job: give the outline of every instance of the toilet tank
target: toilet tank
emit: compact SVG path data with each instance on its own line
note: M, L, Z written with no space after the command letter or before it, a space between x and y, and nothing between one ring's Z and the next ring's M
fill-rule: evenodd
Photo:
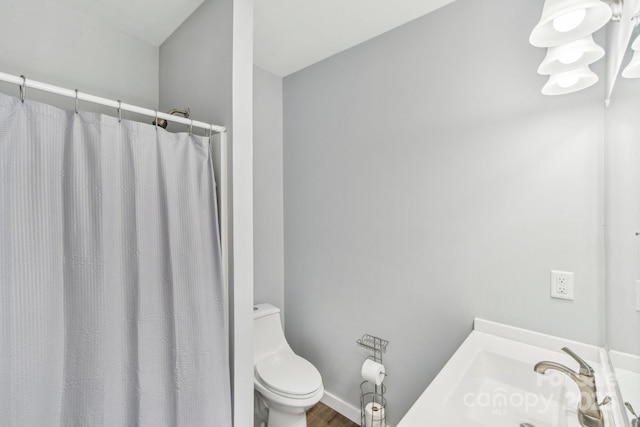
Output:
M280 309L270 304L264 303L255 305L253 309L254 317L254 363L267 355L278 351L285 350L292 351L285 338L281 322Z

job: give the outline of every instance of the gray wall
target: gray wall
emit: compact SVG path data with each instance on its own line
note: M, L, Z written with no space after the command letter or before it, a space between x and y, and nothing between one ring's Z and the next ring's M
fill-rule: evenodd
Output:
M640 279L640 238L634 234L640 230L640 120L640 81L618 78L610 106L606 111L606 216L607 232L606 236L607 294L607 342L610 348L621 351L640 355L640 315L635 306L636 297L635 282Z
M49 1L37 0L21 0L3 3L0 15L0 71L17 75L24 74L28 78L70 89L78 89L83 92L150 108L156 108L158 101L158 48L137 38L125 34ZM73 100L28 89L27 97L69 109L74 107ZM18 91L15 85L0 84L0 90L17 97ZM81 105L82 110L116 112L98 108L91 104L85 103Z
M284 317L284 267L283 214L283 120L282 79L254 65L254 240L254 299L256 303L267 302L281 308Z
M190 106L194 118L219 124L230 124L232 117L232 66L231 62L232 52L232 27L233 1L229 0L221 1L207 0L160 46L160 105L163 110L179 107Z
M511 0L459 0L442 9L285 78L284 83L284 183L286 332L293 349L319 367L328 392L359 407L359 370L367 352L356 347L355 339L366 332L390 340L386 359L390 423L395 425L471 330L474 316L595 344L604 342L603 277L603 161L604 115L602 83L585 91L563 97L545 97L539 93L546 79L535 72L546 51L532 47L527 39L542 10L542 0L519 2ZM575 302L549 298L551 269L576 272ZM594 68L602 76L602 63Z

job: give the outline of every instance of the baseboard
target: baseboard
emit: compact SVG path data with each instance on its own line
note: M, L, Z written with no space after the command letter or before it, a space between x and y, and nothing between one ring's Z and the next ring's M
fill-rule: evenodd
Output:
M341 414L360 426L361 420L361 416L360 409L352 405L337 397L331 393L325 390L324 396L320 401L337 412Z

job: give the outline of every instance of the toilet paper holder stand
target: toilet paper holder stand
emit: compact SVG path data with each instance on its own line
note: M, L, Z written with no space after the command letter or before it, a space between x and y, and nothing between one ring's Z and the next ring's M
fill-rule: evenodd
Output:
M384 396L386 388L384 384L376 385L367 381L363 381L360 386L361 388L361 427L387 427L386 418L386 412L387 402Z
M384 396L387 387L382 383L378 385L364 380L360 385L361 393L361 426L365 427L386 427L386 410L387 402ZM369 358L382 365L382 354L386 352L388 341L372 335L366 334L356 341L358 345L371 351L372 355ZM373 410L370 415L367 412Z
M375 362L382 363L382 354L386 352L387 346L389 343L388 341L378 337L366 334L359 339L355 342L360 346L366 348L373 352L373 359Z

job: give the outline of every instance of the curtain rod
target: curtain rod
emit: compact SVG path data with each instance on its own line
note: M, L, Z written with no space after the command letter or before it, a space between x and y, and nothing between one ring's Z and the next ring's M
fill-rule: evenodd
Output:
M16 76L0 72L0 81L15 84L25 88L31 88L79 100L110 107L122 111L127 111L143 115L154 118L158 118L199 128L216 133L226 133L226 128L224 127L193 120L145 108L84 93L74 90L67 89L29 79L22 76Z
M16 76L0 72L0 81L16 84L21 87L21 96L24 100L25 88L27 87L80 100L113 108L117 111L128 111L155 118L161 118L166 120L196 127L220 134L220 159L228 159L227 136L225 127L210 124L160 112L96 96L83 93L75 90L71 90L28 79L22 76ZM227 161L221 161L220 168L220 223L222 259L222 272L225 298L228 302L229 286L229 245L228 192L229 181Z

